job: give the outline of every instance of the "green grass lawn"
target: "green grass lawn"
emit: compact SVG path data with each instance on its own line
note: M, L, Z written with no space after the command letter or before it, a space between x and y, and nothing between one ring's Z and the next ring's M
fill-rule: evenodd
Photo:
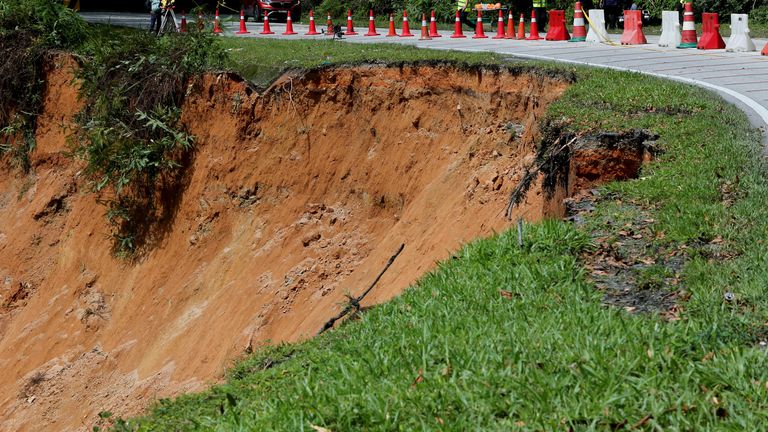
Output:
M660 135L658 142L664 153L644 168L639 179L604 187L595 209L580 226L557 220L525 226L524 247L519 248L514 231L472 242L393 301L364 313L360 319L307 342L265 349L236 362L224 383L204 392L158 402L145 417L118 422L116 430L274 430L299 431L318 426L332 430L608 430L636 428L646 430L764 430L768 429L768 357L758 346L768 332L768 247L768 184L758 133L750 127L743 113L703 90L636 74L568 67L579 79L549 110L548 119L565 122L571 130L647 128ZM597 235L615 240L641 214L656 235L646 244L650 254L677 249L686 257L678 288L688 293L674 320L655 314L635 314L604 304L581 257L596 247ZM282 68L352 61L439 58L485 62L505 61L490 54L472 55L388 46L226 39L238 70L261 81ZM707 252L714 243L722 253L716 258ZM723 300L726 292L734 293L733 301ZM547 68L567 68L544 63Z

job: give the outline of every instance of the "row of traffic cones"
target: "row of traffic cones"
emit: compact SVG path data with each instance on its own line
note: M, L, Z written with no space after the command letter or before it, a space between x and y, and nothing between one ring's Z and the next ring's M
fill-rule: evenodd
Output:
M538 30L535 17L532 12L531 36L525 39L525 30L524 15L520 14L518 33L514 35L514 27L513 16L510 11L508 18L508 24L504 24L502 11L499 11L497 34L492 39L516 39L539 40ZM443 37L438 33L436 19L434 11L431 11L429 24L427 28L426 15L422 14L422 40ZM389 31L386 36L413 37L410 31L407 12L403 11L402 33L398 35L395 28L394 17L390 13L389 20ZM483 30L482 12L478 10L478 16L474 39L487 38ZM323 34L317 31L313 11L309 11L309 31L304 35L316 35ZM381 36L376 30L373 12L369 11L369 31L363 36ZM359 35L354 29L351 11L347 15L347 29L343 34L348 36ZM457 10L455 31L451 38L464 38L462 30L459 12ZM241 9L240 20L240 27L236 34L251 34L247 29L244 11ZM263 21L263 29L259 34L265 35L274 34L270 27L268 15L265 13ZM296 35L290 14L288 14L286 22L286 31L281 35ZM222 33L218 8L214 20L214 33ZM187 32L186 15L182 13L181 32ZM334 26L330 15L327 16L327 23L328 33L332 35L330 31ZM577 2L577 9L581 4Z
M531 32L529 37L525 39L525 30L524 15L520 14L518 33L514 35L513 16L509 11L508 22L505 27L502 11L499 11L497 33L492 39L515 39L540 40L534 12L532 12L531 21ZM402 31L400 35L396 33L393 14L389 15L389 33L385 36L414 37L410 32L407 12L403 11ZM428 30L422 39L428 39L441 37L437 30L437 24L434 9L431 13ZM583 22L583 16L580 3L577 1L574 22L574 35L578 34L577 21L581 19L581 33L586 34ZM482 12L478 10L478 16L474 39L487 38L483 30ZM369 11L369 31L363 36L381 36L376 30L373 11ZM459 12L456 11L455 31L451 38L464 38L462 30ZM351 9L347 17L347 28L343 35L351 36L359 34L354 30ZM316 28L313 11L309 12L309 30L305 35L320 35ZM240 27L236 34L251 34L247 29L244 11L240 12ZM218 8L215 14L213 34L223 33ZM263 29L259 34L265 35L274 34L270 28L268 15L265 11ZM291 17L288 13L285 32L281 35L292 35L299 34L294 31ZM181 33L187 32L186 14L182 11ZM330 30L333 26L331 16L328 15L327 25L328 33L332 35ZM426 26L426 16L422 15L422 27Z
M700 41L696 33L692 2L685 2L681 42L677 48L722 49L725 45L718 31L719 27L717 14L703 13L705 31ZM493 39L541 40L535 15L531 14L530 36L526 37L524 15L520 14L518 29L515 34L513 13L510 11L505 25L503 12L499 10L497 32ZM584 41L586 37L586 29L584 13L580 2L576 2L574 11L573 36L570 41ZM441 37L437 30L437 23L434 10L430 14L429 24L427 25L426 15L422 14L422 30L421 41ZM393 14L389 15L389 30L386 37L414 37L410 32L407 12L403 11L402 33L397 35ZM475 33L472 38L478 39L489 38L484 32L482 12L478 11ZM450 38L465 38L458 10L455 17L455 29ZM369 11L369 30L363 36L381 36L376 30L373 11ZM309 12L309 30L306 35L320 35L316 28L313 11ZM354 30L351 9L347 17L347 28L343 35L358 35ZM290 14L287 18L286 29L282 35L296 35ZM248 34L245 21L244 11L241 10L239 31L235 34ZM268 16L265 12L262 35L275 34L270 28ZM222 33L218 9L217 8L214 23L214 33ZM182 11L180 31L184 33L188 31L185 12ZM328 33L332 35L332 20L328 14ZM768 43L761 53L768 56Z

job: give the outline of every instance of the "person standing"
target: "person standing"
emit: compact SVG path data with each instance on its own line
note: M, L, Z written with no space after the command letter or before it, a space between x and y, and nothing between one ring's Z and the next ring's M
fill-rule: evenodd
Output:
M537 25L539 31L544 31L548 20L547 11L547 0L532 0L532 3Z
M475 30L476 26L476 22L473 22L468 19L469 7L468 0L457 0L457 9L459 13L461 23L467 25L471 30Z
M606 19L606 28L608 29L612 28L617 29L618 27L618 21L620 10L620 5L619 0L603 0L602 4L605 11Z
M161 0L151 0L150 11L150 32L155 35L159 33L161 22L162 15Z

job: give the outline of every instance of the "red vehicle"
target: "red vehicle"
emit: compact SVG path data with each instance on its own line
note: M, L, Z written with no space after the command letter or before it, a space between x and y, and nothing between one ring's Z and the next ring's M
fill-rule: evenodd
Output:
M271 20L276 20L285 21L290 12L292 21L297 22L301 19L301 7L300 0L243 0L246 18L253 17L256 22L261 22L266 12Z

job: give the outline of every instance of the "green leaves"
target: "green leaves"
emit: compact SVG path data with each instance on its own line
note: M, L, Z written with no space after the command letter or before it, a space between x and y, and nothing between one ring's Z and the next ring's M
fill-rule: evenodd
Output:
M83 111L78 115L79 137L73 144L73 154L86 162L85 171L92 183L94 191L101 196L108 209L106 216L112 225L116 252L123 255L131 255L140 247L145 246L155 221L156 213L169 204L157 199L162 188L170 188L178 177L177 171L183 167L182 160L194 147L194 140L180 123L180 107L188 80L222 58L216 43L207 34L169 35L159 38L136 32L112 34L104 43L89 45L86 51L90 57L79 71L82 92L87 102Z

